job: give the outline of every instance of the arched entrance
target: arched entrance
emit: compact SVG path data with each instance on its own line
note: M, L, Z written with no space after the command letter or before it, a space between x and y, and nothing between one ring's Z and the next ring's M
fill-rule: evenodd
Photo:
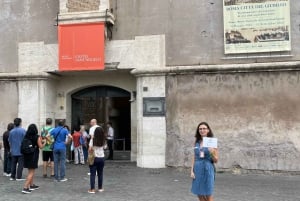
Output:
M71 95L72 101L72 125L84 125L89 129L89 123L91 119L97 119L99 125L105 125L106 122L111 121L113 126L115 135L115 150L125 151L129 151L131 148L131 127L130 104L130 92L124 90L116 87L106 86L96 86L83 89ZM113 154L117 156L115 157L121 156L124 160L124 155Z

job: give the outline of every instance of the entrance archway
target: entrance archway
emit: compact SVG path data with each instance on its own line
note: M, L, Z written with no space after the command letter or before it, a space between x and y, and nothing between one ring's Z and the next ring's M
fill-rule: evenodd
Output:
M71 95L72 101L72 125L84 125L89 129L89 123L91 119L97 119L98 124L105 126L105 122L111 121L114 129L115 139L115 150L127 151L131 150L131 121L130 110L130 92L127 91L120 88L109 86L96 86L83 89Z

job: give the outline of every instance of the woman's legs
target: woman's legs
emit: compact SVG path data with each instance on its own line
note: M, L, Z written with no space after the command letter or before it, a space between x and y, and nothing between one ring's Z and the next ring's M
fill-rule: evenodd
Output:
M95 189L95 181L96 171L96 167L95 162L93 165L89 166L90 168L90 189L93 190Z
M213 196L212 195L206 196L198 195L198 197L199 201L213 201Z
M103 189L102 184L103 186L103 174L104 162L104 158L97 158L97 166L98 182L98 189L101 190Z
M33 185L33 181L34 171L36 170L32 169L28 169L28 173L24 186L25 189L29 189L31 184L32 185Z

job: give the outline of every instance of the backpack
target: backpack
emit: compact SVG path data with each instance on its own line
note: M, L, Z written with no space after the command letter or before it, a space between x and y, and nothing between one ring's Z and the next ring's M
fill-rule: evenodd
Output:
M80 146L81 145L85 145L85 140L82 134L79 139Z
M21 153L24 154L30 154L34 153L35 149L35 147L33 145L31 140L27 138L24 137L24 138L21 144Z

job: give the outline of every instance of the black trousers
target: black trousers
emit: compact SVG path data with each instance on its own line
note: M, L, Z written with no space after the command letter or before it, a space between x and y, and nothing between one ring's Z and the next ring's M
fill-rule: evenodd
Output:
M108 139L107 141L109 150L109 155L108 159L111 160L113 160L113 140Z
M11 171L11 178L16 179L21 179L22 177L23 168L24 160L23 155L19 156L12 156Z

